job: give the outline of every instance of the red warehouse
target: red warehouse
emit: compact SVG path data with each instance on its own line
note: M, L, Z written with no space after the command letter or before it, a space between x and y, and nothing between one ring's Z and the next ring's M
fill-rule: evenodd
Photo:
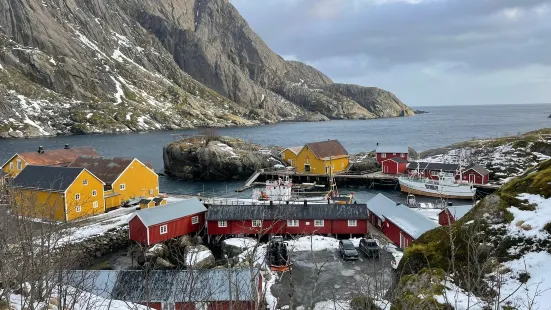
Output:
M466 205L462 206L450 206L443 210L439 213L439 224L445 226L443 225L448 225L453 223L461 218L470 211L473 207L474 206L469 205Z
M304 234L365 235L367 231L368 210L366 204L305 204L259 205L214 205L209 208L206 219L208 235L223 235L284 234L300 235Z
M261 301L263 295L262 276L258 268L233 268L231 269L173 270L154 270L146 272L139 270L78 270L66 272L63 276L63 284L97 295L110 300L118 300L130 303L145 305L152 309L161 310L169 309L174 310L224 310L228 309L239 310L246 310L263 309ZM129 310L133 307L128 305Z
M399 247L404 248L410 245L414 240L418 238L424 233L440 226L440 225L412 209L402 204L393 201L382 194L378 194L373 198L368 201L367 206L370 212L370 220L374 219L373 224L379 227L386 236Z
M192 198L148 209L138 210L129 222L129 231L130 239L145 245L151 245L184 235L199 232L204 226L206 207L196 198Z
M485 184L489 182L489 171L483 167L479 165L473 165L462 172L462 179L467 182L477 184Z
M425 162L411 162L407 164L407 171L409 175L414 175L418 174L424 177L433 179L438 180L439 173L441 172L449 174L453 174L457 180L460 166L457 164L431 163Z
M407 162L405 159L401 158L397 157L399 158L393 158L385 160L382 163L382 172L386 174L402 174L406 172Z
M407 146L378 146L376 149L376 160L380 163L388 159L395 158L401 158L407 161L408 157L409 151Z

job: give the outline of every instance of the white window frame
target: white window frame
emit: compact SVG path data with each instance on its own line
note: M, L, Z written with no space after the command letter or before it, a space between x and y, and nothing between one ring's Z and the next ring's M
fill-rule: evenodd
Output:
M80 193L76 193L78 194L74 194L76 195L74 196L76 201L80 200L81 196L80 198Z
M401 152L400 157L404 158L406 156L404 155L406 154L402 153Z
M324 227L324 220L314 220L314 226L317 227Z
M76 206L75 209L76 212L79 213L82 211L82 207L80 206Z
M348 222L348 226L351 227L357 227L357 220L355 219L350 220L349 218Z
M12 162L10 162L10 170L14 170L14 163Z
M154 194L154 189L150 189L149 194L152 195Z
M198 224L199 222L199 216L193 216L191 219L191 223L194 224Z
M431 176L438 176L439 172L440 171L432 170L431 172Z
M82 182L83 185L88 185L88 180L86 179L85 178Z
M386 158L386 153L381 153L381 158Z
M262 220L252 220L252 227L262 227Z
M222 228L226 228L227 226L227 221L223 220L219 221L218 222L218 227Z
M377 226L382 227L382 222L380 218L377 218Z
M169 233L168 232L168 227L165 223L165 225L162 225L158 228L160 228L160 233L161 235Z
M287 226L290 227L299 227L300 225L300 221L298 220L287 220Z
M97 190L93 190L92 192L92 196L94 197L97 196Z
M94 201L93 204L93 208L98 208L99 206L99 205L98 201Z
M17 170L22 170L22 162L19 158L17 161Z
M119 190L125 190L126 188L126 187L125 183L123 183L119 185Z

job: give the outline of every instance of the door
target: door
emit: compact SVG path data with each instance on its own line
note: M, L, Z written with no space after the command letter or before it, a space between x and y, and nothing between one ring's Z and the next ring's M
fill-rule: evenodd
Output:
M175 310L175 304L171 302L166 302L162 304L162 310Z
M385 165L383 165L383 173L388 173L388 167Z
M403 248L407 247L407 240L404 235L403 235L401 231L400 234L400 248Z
M475 178L476 176L473 174L469 174L469 183L476 183Z

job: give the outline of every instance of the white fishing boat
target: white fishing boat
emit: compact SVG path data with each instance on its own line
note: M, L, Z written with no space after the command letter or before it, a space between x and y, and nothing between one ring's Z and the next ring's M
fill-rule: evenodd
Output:
M474 188L472 184L460 182L461 176L458 182L453 174L449 173L439 172L437 181L426 177L421 177L419 173L405 177L399 177L399 182L401 191L410 194L425 196L436 197L447 199L472 199L476 192L476 188Z

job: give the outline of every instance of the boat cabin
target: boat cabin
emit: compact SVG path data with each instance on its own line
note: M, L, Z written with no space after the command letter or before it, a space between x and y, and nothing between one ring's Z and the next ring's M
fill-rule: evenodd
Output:
M430 162L409 162L406 168L408 175L412 176L416 176L429 178L434 180L438 180L441 172L448 176L452 176L457 179L458 177L460 166L459 164L430 163Z

